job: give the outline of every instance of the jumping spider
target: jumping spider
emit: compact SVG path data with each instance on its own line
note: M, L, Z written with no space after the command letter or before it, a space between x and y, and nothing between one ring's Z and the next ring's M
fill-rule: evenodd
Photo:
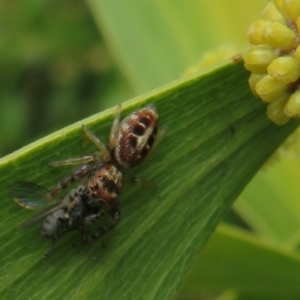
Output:
M112 220L91 234L86 235L85 242L89 243L101 237L116 227L120 220L121 215L119 206L116 200L121 191L123 183L123 178L122 171L128 169L135 167L144 161L153 145L156 137L158 122L158 116L155 108L152 104L130 114L120 123L121 105L118 105L115 117L111 129L108 146L105 146L100 139L93 134L84 124L82 128L87 137L96 145L99 150L97 154L75 158L71 158L64 160L49 163L52 166L59 166L81 164L83 165L61 181L58 185L47 194L48 199L52 198L75 181L79 181L88 176L87 188L91 196L89 205L94 202L93 206L99 203L110 216Z

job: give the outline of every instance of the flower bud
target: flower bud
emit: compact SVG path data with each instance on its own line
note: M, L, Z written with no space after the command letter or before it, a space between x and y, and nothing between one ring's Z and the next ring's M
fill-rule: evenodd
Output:
M268 103L272 102L278 98L284 93L287 88L287 86L276 81L269 75L266 75L256 84L255 89L256 92L264 102Z
M267 74L256 74L252 73L249 78L248 81L250 87L253 93L257 96L258 96L255 90L255 88L256 84Z
M300 90L296 90L290 97L284 109L285 114L289 117L298 118L300 117Z
M286 93L283 94L283 95L268 105L267 110L267 114L268 118L276 124L278 125L282 125L286 124L289 120L290 119L284 112L284 108L288 100L289 100L290 94Z
M267 69L268 65L272 62L272 60L278 56L277 52L273 49L268 47L260 46L259 46L252 49L247 53L245 54L244 58L245 64L245 68L251 72L258 74L260 74L267 73Z
M294 53L296 60L297 58L297 60L300 65L300 45L298 45L295 51L295 55Z
M296 21L296 24L298 32L300 32L300 16L299 16Z
M279 48L282 50L288 50L292 49L295 43L297 37L296 33L287 27L285 25L278 22L271 22L273 23L269 24L263 29L262 34L262 38L263 42L270 46L274 47Z
M244 67L251 72L248 82L253 93L263 101L269 104L267 110L267 115L275 124L282 125L288 122L289 117L300 118L300 0L273 0L268 3L262 14L262 19L255 22L250 26L247 34L249 42L255 45L249 52L244 55Z
M258 45L263 43L262 38L262 32L265 27L271 23L270 21L264 20L258 20L250 25L250 26L247 33L247 37L249 42L254 45Z
M275 59L270 64L267 69L269 75L275 80L279 82L284 84L288 84L296 81L300 76L300 67L299 63L296 58L295 58L291 56L283 56Z
M295 22L299 16L300 14L300 1L298 0L284 0L281 8L285 17Z

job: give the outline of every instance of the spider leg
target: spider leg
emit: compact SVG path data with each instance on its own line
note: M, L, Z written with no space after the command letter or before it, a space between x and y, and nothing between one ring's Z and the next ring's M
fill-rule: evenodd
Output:
M115 148L116 146L116 142L117 134L119 129L120 117L122 107L121 104L118 104L114 120L112 125L110 134L109 139L109 149L111 150Z
M84 225L87 226L92 224L99 220L100 218L104 213L104 211L102 210L96 213L92 214L91 214L85 217L84 220Z
M87 156L71 158L65 160L57 161L53 161L48 164L53 167L71 165L86 164L90 163L94 163L99 158L95 155L85 155Z
M73 182L82 180L82 179L90 173L91 169L91 165L87 164L84 165L77 169L71 174L66 177L58 183L56 187L55 187L48 192L45 198L48 200L52 198L58 194L62 189L65 189L69 187Z
M98 220L100 219L100 218L104 213L104 211L102 210L98 212L93 214L90 214L83 218L82 222L74 229L76 229L80 231L80 235L81 237L80 242L75 243L74 246L79 246L87 244L89 244L89 240L88 242L89 236L89 232L90 234L89 228L88 226L94 223Z
M102 159L102 160L107 161L111 160L110 159L110 154L107 148L99 138L95 135L83 124L82 123L82 128L87 137L93 142L100 151L100 155Z
M115 206L112 206L109 212L109 214L112 218L112 220L108 223L100 228L95 232L91 235L91 237L93 241L98 239L105 235L107 233L114 229L119 223L121 219L121 214L118 206L117 205L113 205Z
M115 204L111 206L108 212L109 215L111 216L112 220L103 226L101 227L89 236L86 237L85 243L91 243L98 239L102 237L106 234L114 229L119 223L121 219L121 214L119 208L117 204Z

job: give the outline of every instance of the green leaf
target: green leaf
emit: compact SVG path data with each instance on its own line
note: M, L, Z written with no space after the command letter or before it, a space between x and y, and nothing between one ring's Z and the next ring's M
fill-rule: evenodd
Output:
M32 181L48 188L54 185L71 171L66 168L52 169L47 165L49 161L92 153L96 147L85 140L80 126L83 122L105 142L108 138L109 130L113 117L114 109L100 113L59 131L0 160L1 188L0 231L1 283L0 298L5 299L51 299L55 298L90 299L170 299L174 296L186 273L190 269L195 258L235 199L266 159L298 124L295 120L282 127L274 126L265 116L265 106L250 93L247 82L248 74L241 64L229 63L223 67L204 74L181 80L124 103L122 115L148 103L155 103L160 117L160 127L167 126L167 134L146 162L130 172L130 176L145 178L157 186L155 191L127 184L120 196L123 220L103 249L100 241L91 247L73 248L72 243L78 239L77 233L69 234L61 238L52 256L44 262L43 255L50 245L38 235L39 224L23 230L16 230L16 225L33 214L18 206L7 195L9 189L16 180Z
M298 281L300 274L300 258L299 253L293 253L279 249L274 244L266 243L262 243L260 239L249 233L234 228L230 226L222 225L217 228L215 233L194 265L195 267L185 282L182 293L186 295L193 296L207 293L214 294L219 293L226 289L233 291L240 296L236 299L275 299L279 300L286 299L298 299L300 294L300 288Z

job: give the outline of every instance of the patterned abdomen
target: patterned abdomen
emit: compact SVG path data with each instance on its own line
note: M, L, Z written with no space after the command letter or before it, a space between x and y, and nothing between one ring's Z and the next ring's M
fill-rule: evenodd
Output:
M155 140L157 130L158 122L158 116L156 112L155 107L151 105L141 109L131 114L124 119L120 124L116 139L116 146L114 150L113 148L112 154L117 164L124 168L129 169L134 167L142 162L147 156Z

